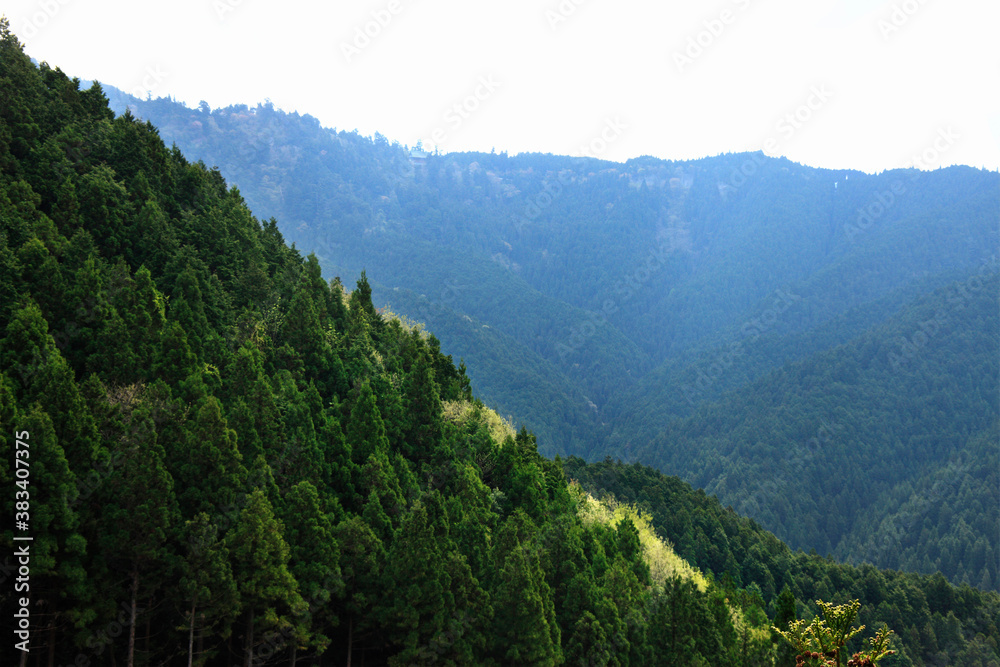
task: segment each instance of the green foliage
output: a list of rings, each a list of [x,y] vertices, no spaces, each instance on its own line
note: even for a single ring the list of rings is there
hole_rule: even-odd
[[[550,155],[456,154],[436,156],[414,169],[403,146],[320,127],[315,119],[260,106],[189,109],[169,100],[139,100],[113,92],[116,110],[128,108],[160,125],[163,136],[239,183],[254,211],[279,218],[283,232],[327,271],[364,279],[351,295],[356,332],[363,318],[377,341],[380,323],[369,301],[434,330],[444,348],[467,363],[479,398],[537,432],[542,452],[599,458],[607,454],[656,466],[707,489],[797,547],[895,569],[942,572],[955,583],[998,586],[994,484],[986,468],[966,472],[978,460],[969,445],[996,416],[996,319],[988,300],[996,267],[996,211],[1000,203],[997,173],[962,166],[932,171],[896,170],[879,174],[817,169],[758,154],[723,155],[694,161],[668,161],[645,157],[622,163]],[[965,513],[949,499],[949,525],[927,515],[942,503],[920,503],[942,475],[938,490],[960,489]],[[842,482],[825,475],[829,460],[849,473]],[[450,381],[434,366],[441,398],[448,398]],[[866,215],[891,193],[892,204],[873,220]],[[875,458],[886,460],[873,476]],[[838,510],[827,517],[822,502]]]
[[[0,424],[0,482],[15,480],[9,433],[30,431],[35,558],[32,562],[33,653],[45,642],[52,664],[75,664],[82,653],[95,664],[255,665],[265,661],[314,664],[745,664],[771,655],[766,623],[777,589],[789,586],[779,611],[791,621],[796,598],[864,596],[863,622],[891,619],[912,664],[987,662],[996,658],[997,597],[934,578],[843,565],[790,551],[773,536],[681,483],[640,468],[545,459],[537,451],[563,441],[585,449],[598,417],[584,396],[603,404],[621,376],[647,368],[650,353],[612,327],[600,327],[564,360],[556,349],[587,306],[563,284],[559,298],[538,289],[555,274],[528,250],[544,239],[530,229],[517,249],[525,277],[506,282],[512,270],[455,244],[469,287],[454,303],[455,327],[483,331],[498,369],[514,337],[525,335],[503,395],[527,384],[523,404],[539,404],[582,381],[555,404],[576,424],[563,435],[557,419],[542,438],[511,426],[472,395],[466,368],[441,351],[453,347],[375,308],[386,292],[363,275],[349,295],[340,281],[322,278],[341,256],[305,257],[286,243],[276,220],[258,221],[220,173],[165,146],[157,129],[126,112],[115,119],[99,84],[85,91],[58,70],[32,65],[5,24],[0,24]],[[305,134],[326,148],[302,153],[303,169],[337,166],[316,173],[343,215],[327,240],[353,251],[398,227],[403,212],[475,246],[464,210],[467,188],[494,188],[481,168],[414,175],[400,147],[324,130],[304,117]],[[269,106],[199,113],[201,126],[242,133],[242,151],[216,163],[256,170],[291,125]],[[400,251],[372,248],[372,275],[391,282],[424,263],[433,271],[409,286],[433,295],[448,278],[438,252],[440,238],[419,224],[423,237]],[[297,228],[318,210],[302,171],[277,168],[265,199],[298,207],[281,222]],[[601,520],[564,479],[564,472],[583,481],[620,475],[622,503]],[[643,220],[629,240],[648,244],[656,210],[622,190],[606,210]],[[583,200],[604,208],[620,177],[577,172]],[[519,172],[533,164],[558,167],[559,161],[536,155],[507,166],[524,194],[513,206],[538,193],[537,181]],[[954,459],[954,476],[978,481],[986,471],[961,457]],[[626,250],[597,229],[579,242],[607,241],[609,262]],[[480,222],[486,229],[511,213],[500,205]],[[14,594],[0,590],[0,612],[12,613]],[[986,564],[992,545],[986,542],[968,557]],[[571,196],[550,210],[554,221],[570,210]],[[341,167],[354,161],[356,178],[344,179]],[[552,246],[564,257],[580,257],[578,249]],[[5,549],[14,545],[9,525],[1,537]],[[14,663],[7,643],[0,660]]]
[[[793,646],[798,654],[797,664],[814,664],[833,667],[840,667],[843,663],[843,650],[848,641],[863,630],[865,626],[853,627],[861,605],[856,599],[838,606],[818,599],[817,604],[822,611],[823,618],[816,617],[807,626],[803,620],[790,621],[787,630],[772,628]],[[887,648],[893,633],[883,626],[869,641],[870,649],[853,655],[847,663],[850,667],[871,667],[895,652]]]

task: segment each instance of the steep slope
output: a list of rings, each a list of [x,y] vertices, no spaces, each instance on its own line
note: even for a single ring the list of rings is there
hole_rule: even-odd
[[[476,395],[488,405],[505,407],[517,422],[526,426],[538,436],[540,453],[552,456],[561,451],[579,451],[585,449],[595,431],[603,427],[597,421],[596,410],[570,379],[566,377],[551,363],[507,334],[466,315],[460,315],[443,303],[401,288],[378,290],[374,296],[375,302],[394,312],[412,313],[439,338],[443,349],[448,349],[452,356],[463,360]],[[548,414],[558,413],[565,426],[553,430]]]
[[[83,91],[58,70],[32,66],[4,19],[0,18],[0,284],[0,483],[4,524],[0,544],[7,555],[18,549],[21,585],[0,588],[0,613],[18,620],[17,641],[0,646],[1,663],[102,664],[259,664],[357,660],[366,665],[575,663],[676,664],[688,658],[722,666],[737,656],[733,616],[720,591],[691,585],[692,571],[629,517],[594,522],[591,502],[568,488],[559,462],[541,458],[528,431],[513,432],[471,395],[468,379],[428,336],[376,311],[364,273],[349,295],[338,280],[324,281],[317,259],[287,247],[273,222],[261,224],[219,175],[166,148],[154,128],[126,114],[114,118],[98,85]],[[685,633],[667,632],[658,611],[682,606]],[[664,563],[686,576],[668,579]]]
[[[387,300],[399,313],[419,322],[424,303],[386,298],[398,286],[499,333],[494,354],[518,366],[483,365],[476,380],[496,399],[491,405],[553,438],[542,450],[598,457],[609,454],[656,464],[716,491],[797,545],[861,558],[837,546],[869,499],[852,501],[828,531],[825,507],[843,499],[841,485],[814,484],[819,496],[797,507],[804,525],[791,527],[783,487],[792,473],[762,467],[750,441],[769,431],[759,452],[780,451],[772,440],[810,441],[833,419],[852,423],[851,437],[865,444],[860,462],[872,464],[877,441],[890,458],[901,452],[881,415],[868,424],[853,416],[887,408],[855,383],[864,373],[848,373],[828,385],[840,412],[832,416],[811,406],[804,413],[777,407],[759,411],[760,425],[741,424],[739,433],[718,430],[718,422],[737,428],[723,408],[701,405],[706,401],[744,410],[724,395],[765,391],[768,374],[784,377],[781,398],[817,394],[816,380],[795,370],[827,353],[851,356],[850,342],[923,294],[986,267],[999,241],[1000,175],[962,166],[925,173],[912,169],[875,174],[815,169],[758,154],[725,155],[683,163],[644,157],[624,164],[548,155],[460,154],[429,157],[425,164],[411,164],[406,149],[383,139],[323,129],[316,120],[261,106],[188,109],[167,100],[138,101],[123,95],[117,104],[156,121],[168,139],[210,164],[216,164],[265,215],[278,215],[285,236],[318,255],[325,271],[353,277],[367,266]],[[941,362],[939,390],[962,390],[960,401],[983,399],[994,387],[989,375],[961,371],[971,350],[956,348],[953,363]],[[893,426],[917,443],[937,439],[946,427],[926,419]],[[452,328],[443,348],[458,357],[481,341],[471,328]],[[920,391],[898,390],[891,414],[920,414],[926,411]],[[511,380],[528,381],[546,373],[544,399],[527,406]],[[808,480],[823,480],[826,461],[808,455],[799,461]],[[932,475],[948,458],[929,456],[922,474]],[[906,557],[935,562],[939,548],[927,544],[927,551]],[[957,564],[948,576],[979,581],[981,573],[960,572]],[[976,434],[955,423],[953,436],[963,440]],[[855,359],[823,362],[854,368]],[[710,436],[675,434],[678,427]],[[691,443],[691,454],[676,454]]]
[[[815,598],[827,598],[831,591],[862,601],[862,619],[870,628],[885,622],[900,634],[899,654],[891,664],[991,665],[1000,659],[992,639],[1000,619],[1000,593],[950,586],[940,574],[930,576],[842,564],[812,552],[793,551],[751,519],[743,518],[711,496],[674,477],[667,476],[647,466],[609,461],[588,464],[575,457],[564,462],[565,474],[595,496],[616,498],[618,502],[636,506],[651,514],[653,527],[672,544],[676,552],[727,589],[727,597],[752,613],[755,596],[773,617],[784,596],[789,596],[800,619],[816,612]]]
[[[934,476],[954,456],[965,458],[968,444],[991,427],[998,414],[1000,325],[995,301],[1000,285],[995,264],[985,264],[982,271],[920,299],[888,321],[844,345],[791,364],[712,404],[704,404],[691,416],[671,422],[657,438],[634,456],[679,474],[767,526],[793,546],[811,547],[853,558],[865,557],[840,543],[851,533],[900,509],[888,501],[895,486]],[[983,571],[967,573],[968,562],[960,570],[978,581],[987,573],[995,581],[993,562]],[[994,493],[983,483],[975,496],[985,507]],[[956,577],[958,562],[946,573]]]
[[[4,526],[0,544],[11,554],[17,537],[31,536],[31,592],[0,589],[0,614],[31,613],[25,648],[54,664],[254,664],[360,660],[365,664],[767,664],[774,658],[766,601],[753,580],[744,588],[700,577],[653,533],[654,516],[620,504],[595,502],[567,486],[560,461],[541,458],[531,433],[514,433],[471,395],[468,378],[431,338],[375,308],[366,275],[349,294],[339,280],[324,281],[318,260],[286,246],[275,222],[261,223],[220,175],[165,147],[154,127],[126,114],[114,119],[99,86],[84,90],[56,69],[32,66],[4,20],[0,21],[0,347],[0,433],[0,484],[5,490],[1,510],[12,518],[30,498],[30,520]],[[996,660],[996,597],[950,586],[941,578],[918,578],[884,590],[905,647],[936,637],[941,648],[925,662]],[[858,590],[832,566],[814,588],[830,598]],[[864,585],[876,592],[894,574],[869,571]],[[5,665],[21,657],[9,641],[0,650]]]
[[[893,294],[932,287],[974,269],[1000,241],[996,224],[1000,188],[997,174],[962,167],[926,172],[903,170],[877,174],[813,169],[756,154],[738,154],[685,162],[641,158],[625,164],[549,155],[459,154],[429,157],[425,165],[411,165],[405,150],[377,135],[373,140],[321,128],[315,119],[279,112],[268,106],[189,110],[168,100],[143,101],[120,94],[114,106],[154,120],[165,136],[197,159],[219,165],[224,176],[238,185],[256,211],[278,217],[288,238],[353,276],[366,265],[385,287],[411,288],[506,333],[552,363],[598,406],[603,421],[620,430],[624,440],[649,437],[627,413],[628,405],[657,406],[665,401],[658,380],[631,386],[655,366],[684,367],[711,349],[739,342],[754,331],[775,335],[806,334],[853,310],[873,306]],[[758,349],[747,381],[789,360],[783,347]],[[622,438],[604,444],[597,433],[590,443],[575,452],[625,452]],[[454,288],[466,284],[485,284],[497,296],[487,299]],[[547,418],[549,432],[569,426],[555,410]],[[858,332],[845,329],[824,345],[843,344]],[[419,255],[400,272],[396,263]],[[764,327],[751,324],[763,316]]]
[[[995,424],[971,439],[968,444],[950,457],[946,465],[934,468],[912,481],[903,482],[885,493],[877,502],[885,511],[873,513],[873,521],[859,522],[838,547],[838,555],[845,554],[855,560],[869,562],[879,566],[924,573],[945,572],[953,581],[967,583],[984,590],[1000,590],[997,579],[998,547],[996,537],[1000,532],[1000,425]]]

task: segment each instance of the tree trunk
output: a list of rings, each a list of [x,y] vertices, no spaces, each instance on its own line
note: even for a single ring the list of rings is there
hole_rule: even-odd
[[[189,652],[188,667],[192,667],[193,661],[193,651],[194,631],[197,597],[196,593],[192,606],[189,627],[189,641],[188,646]]]
[[[127,667],[134,667],[135,629],[137,610],[137,598],[139,579],[139,574],[137,568],[132,571],[131,576],[132,580],[131,585],[131,602],[129,632],[129,638],[127,660]]]
[[[248,622],[246,642],[246,663],[245,667],[252,667],[253,640],[254,620],[254,612],[253,607],[251,604],[248,614]]]
[[[297,641],[293,639],[293,642],[291,654],[291,667],[296,667],[297,655]]]
[[[353,634],[353,612],[349,618],[349,629],[347,645],[347,658],[346,667],[351,667],[352,663]]]
[[[53,612],[51,624],[49,628],[48,649],[48,667],[55,667],[56,627],[56,614]]]
[[[147,656],[151,655],[150,645],[151,631],[151,625],[152,613],[147,613],[147,618],[145,627],[144,650]],[[151,610],[153,607],[153,598],[152,596],[148,599],[147,610]]]

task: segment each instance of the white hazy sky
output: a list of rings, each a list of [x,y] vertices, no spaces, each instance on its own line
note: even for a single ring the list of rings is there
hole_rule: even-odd
[[[644,154],[676,160],[760,149],[814,166],[875,171],[918,163],[926,169],[960,163],[997,170],[1000,165],[1000,3],[996,0],[561,0],[365,0],[322,3],[293,0],[107,0],[5,0],[1,9],[31,56],[80,78],[101,80],[134,93],[171,96],[194,107],[203,99],[213,107],[270,100],[281,109],[312,114],[326,126],[384,136],[411,146],[437,144],[441,150],[537,151],[623,160]]]

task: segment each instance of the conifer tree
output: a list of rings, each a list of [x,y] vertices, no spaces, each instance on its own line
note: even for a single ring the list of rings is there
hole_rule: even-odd
[[[350,417],[347,423],[345,432],[347,443],[351,450],[353,460],[356,464],[363,465],[372,454],[380,454],[387,455],[389,451],[389,443],[387,438],[384,424],[376,404],[375,396],[370,385],[367,381],[362,381],[358,389],[351,410]]]
[[[168,314],[170,321],[179,323],[183,328],[192,351],[196,357],[202,357],[210,340],[210,327],[205,306],[203,293],[198,281],[194,268],[189,264],[180,272],[175,281],[169,302],[170,306]]]
[[[403,384],[403,399],[405,407],[405,428],[403,436],[403,452],[409,459],[418,461],[430,459],[442,436],[442,428],[441,403],[437,384],[434,380],[434,371],[426,353],[421,350],[416,356],[416,360],[407,374]]]
[[[494,634],[497,655],[505,665],[557,665],[564,662],[560,646],[561,634],[556,619],[549,587],[542,573],[537,552],[527,544],[518,544],[507,556],[500,574],[495,606],[496,629]]]
[[[173,482],[165,466],[163,449],[157,441],[157,434],[147,406],[140,405],[128,416],[125,433],[117,448],[122,462],[113,472],[102,494],[106,526],[102,538],[102,550],[109,558],[120,559],[127,578],[130,614],[127,665],[132,667],[134,659],[136,622],[139,599],[157,593],[165,582],[173,556],[170,549],[170,539],[179,520]]]
[[[12,491],[3,502],[4,516],[25,520],[29,533],[14,532],[15,536],[28,534],[33,538],[30,547],[30,588],[25,590],[30,596],[35,640],[41,639],[43,645],[57,642],[57,631],[63,635],[72,628],[74,623],[89,620],[87,604],[90,593],[84,559],[87,544],[80,532],[80,520],[74,507],[78,493],[76,481],[57,438],[51,419],[36,403],[28,413],[18,419],[5,377],[0,375],[0,427],[5,436],[0,440],[0,453],[5,463],[0,470],[0,484]],[[16,473],[18,469],[30,471],[26,477]],[[46,619],[40,625],[36,619],[40,617]]]
[[[378,537],[361,517],[353,516],[339,523],[334,533],[341,549],[341,569],[345,584],[345,602],[347,621],[345,643],[346,664],[351,665],[356,645],[371,643],[371,630],[376,626],[374,611],[382,597],[381,576],[386,560],[386,550]]]
[[[344,595],[344,584],[340,566],[340,550],[329,518],[321,509],[318,491],[309,481],[301,481],[291,488],[286,496],[284,513],[287,539],[290,548],[289,569],[300,586],[300,592],[308,605],[309,625],[315,632],[311,643],[319,653],[324,652],[330,641],[325,633],[340,623],[334,603]]]
[[[35,303],[29,300],[15,315],[7,327],[4,349],[0,351],[0,368],[7,369],[9,378],[19,380],[18,401],[24,406],[38,401],[52,420],[56,434],[63,448],[72,470],[86,469],[93,464],[99,452],[96,429],[92,416],[81,396],[72,370],[48,333],[48,324]]]
[[[186,333],[181,325],[175,321],[169,321],[163,330],[154,356],[153,371],[153,377],[160,379],[172,387],[178,387],[189,377],[199,371],[197,358],[192,349]]]
[[[231,505],[244,485],[247,475],[237,444],[237,437],[222,415],[221,404],[214,396],[209,396],[198,410],[184,449],[176,452],[172,460],[175,480],[179,487],[178,500],[183,516],[193,518],[200,512],[211,513],[217,507]]]
[[[187,620],[187,666],[203,665],[212,657],[210,651],[206,652],[203,643],[206,634],[216,633],[221,639],[230,636],[232,624],[238,613],[240,604],[227,548],[218,535],[218,528],[205,512],[200,512],[191,520],[186,521],[183,532],[186,538],[186,551],[179,588],[182,596],[183,614]],[[196,636],[198,645],[196,650],[195,645]]]
[[[299,592],[297,583],[288,568],[289,548],[283,536],[284,527],[276,517],[266,494],[258,488],[252,491],[245,506],[240,512],[237,523],[226,537],[226,544],[230,551],[233,570],[246,620],[243,641],[246,667],[252,667],[255,650],[262,641],[261,636],[268,631],[276,631],[286,637],[303,638],[307,634],[301,624],[308,607]]]

